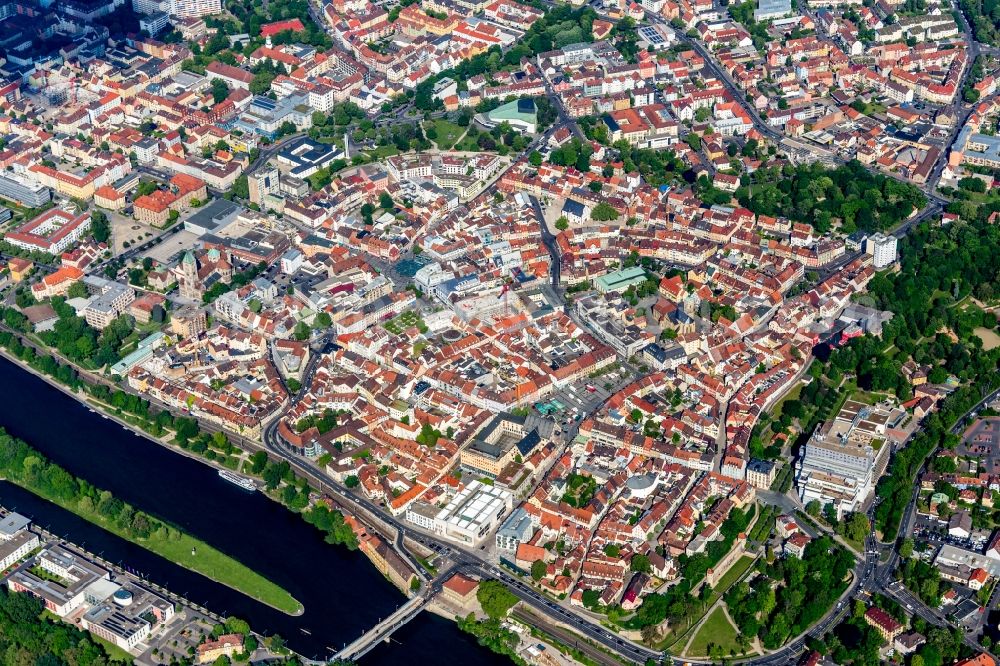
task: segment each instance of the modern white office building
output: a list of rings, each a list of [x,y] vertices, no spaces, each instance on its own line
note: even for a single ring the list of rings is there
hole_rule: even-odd
[[[221,13],[222,9],[222,0],[132,0],[133,11],[140,14],[153,14],[159,12],[165,13],[180,18],[194,18]]]
[[[895,262],[897,257],[897,237],[880,233],[876,233],[867,237],[865,241],[865,252],[873,257],[873,264],[876,269],[881,269]]]
[[[30,520],[19,514],[12,512],[0,519],[0,571],[4,571],[28,555],[39,546],[39,539],[37,535],[27,529],[30,524]]]
[[[414,503],[408,510],[406,516],[407,521],[451,540],[471,546],[477,546],[500,525],[503,518],[513,507],[513,495],[507,491],[475,480],[469,483],[454,496],[445,507],[439,508],[426,504]]]
[[[50,545],[36,556],[27,566],[21,568],[7,579],[8,586],[12,591],[30,593],[42,599],[47,609],[62,618],[85,604],[85,592],[91,585],[100,580],[110,581],[109,572],[67,549],[58,545]],[[32,571],[42,570],[47,575],[41,576]]]
[[[791,13],[791,0],[759,0],[757,8],[754,13],[754,20],[759,22],[782,17]]]
[[[815,500],[823,504],[833,504],[838,517],[860,509],[872,494],[876,484],[888,461],[894,439],[891,430],[905,415],[904,410],[878,405],[869,405],[849,399],[835,418],[819,427],[805,445],[796,467],[796,484],[803,504]]]
[[[25,207],[36,208],[43,206],[51,200],[51,189],[13,172],[7,172],[0,176],[0,196],[10,200]]]

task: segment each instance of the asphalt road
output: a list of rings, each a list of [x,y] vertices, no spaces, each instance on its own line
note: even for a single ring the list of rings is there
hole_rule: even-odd
[[[334,483],[309,461],[300,458],[281,446],[276,430],[277,419],[265,428],[264,435],[265,444],[272,453],[287,460],[301,472],[305,473],[320,489],[333,495],[345,506],[352,506],[381,517],[381,521],[397,530],[397,545],[407,538],[433,549],[449,550],[448,558],[455,564],[455,570],[482,578],[491,578],[503,581],[522,602],[544,615],[550,621],[565,625],[583,636],[604,646],[634,663],[643,663],[648,659],[659,660],[663,655],[659,652],[628,640],[588,620],[564,605],[539,593],[505,570],[472,551],[460,548],[455,544],[424,533],[387,515],[380,507]],[[843,595],[841,603],[835,606],[827,616],[807,632],[771,654],[743,659],[733,659],[732,662],[762,666],[776,666],[794,661],[805,649],[806,636],[821,636],[839,621],[848,604],[846,600],[880,569],[869,566],[871,559],[859,560],[852,583]],[[712,663],[708,660],[670,658],[670,663],[680,666],[686,663],[704,665]],[[445,576],[437,576],[431,585],[440,585]]]
[[[264,445],[275,455],[287,460],[321,489],[335,497],[345,505],[379,517],[379,521],[397,530],[394,545],[410,562],[419,575],[424,576],[423,569],[403,546],[403,538],[409,538],[430,547],[449,550],[449,558],[456,564],[452,569],[479,576],[503,580],[524,603],[543,615],[546,620],[564,625],[632,661],[641,663],[650,658],[659,659],[660,653],[626,639],[582,617],[566,606],[544,596],[478,554],[419,531],[386,514],[380,507],[334,483],[310,461],[300,458],[281,445],[276,430],[277,418],[264,428]],[[805,635],[820,636],[840,620],[849,605],[846,600],[859,589],[879,591],[905,599],[912,605],[911,595],[891,583],[898,557],[893,550],[886,562],[880,564],[879,559],[886,546],[879,544],[872,535],[867,541],[867,553],[857,563],[853,580],[841,601]],[[788,138],[768,125],[740,91],[739,87],[715,61],[702,44],[692,39],[691,45],[747,112],[760,132],[775,142],[788,144]],[[804,651],[805,634],[772,654],[733,661],[764,666],[788,664]],[[900,238],[921,221],[939,213],[945,201],[928,192],[930,203],[926,209],[893,232]],[[541,235],[552,261],[552,283],[558,295],[560,260],[554,238],[542,222]],[[300,137],[294,134],[262,149],[252,168],[264,163],[286,144]],[[529,150],[540,144],[558,128],[570,123],[558,101],[559,119],[549,131],[533,140]],[[303,388],[310,385],[320,354],[314,353],[303,376]],[[914,605],[937,623],[942,622],[935,610]],[[706,660],[671,658],[672,663],[709,664]],[[170,176],[151,167],[140,167],[140,171],[159,177]],[[441,574],[430,582],[430,590],[438,589],[445,576]],[[904,526],[908,523],[915,502],[911,502],[904,516]],[[405,110],[401,110],[381,122],[395,122]],[[542,221],[541,205],[532,197],[532,204]],[[127,260],[142,250],[135,248],[121,256]],[[314,14],[313,19],[326,29],[324,18]],[[182,225],[178,225],[166,233],[175,233]],[[845,264],[857,255],[844,257]],[[316,12],[315,6],[310,2],[310,13]],[[654,22],[663,22],[660,17],[651,17]],[[795,145],[794,150],[801,151],[804,147]],[[293,396],[293,402],[302,395]],[[549,86],[547,91],[554,96]]]

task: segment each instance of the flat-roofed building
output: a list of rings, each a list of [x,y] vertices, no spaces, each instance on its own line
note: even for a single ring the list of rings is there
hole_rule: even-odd
[[[28,528],[31,522],[27,517],[15,512],[10,512],[0,519],[0,541],[4,541],[9,539]]]
[[[534,528],[531,518],[523,508],[517,507],[504,522],[496,534],[496,545],[499,550],[511,552],[515,552],[520,544],[528,541],[534,533]]]
[[[759,22],[782,17],[791,13],[791,0],[759,0],[757,9],[754,12],[754,20]]]
[[[170,5],[170,14],[182,18],[202,17],[208,15],[217,14],[222,12],[222,4],[221,0],[171,0]]]
[[[50,545],[8,578],[8,586],[12,591],[29,593],[41,598],[47,609],[60,617],[64,617],[84,604],[86,588],[100,579],[110,580],[110,575],[108,571],[60,545]]]
[[[311,118],[312,110],[308,103],[308,95],[301,93],[294,93],[279,100],[272,100],[263,96],[255,96],[251,102],[238,118],[235,127],[244,132],[273,139],[278,131],[285,122],[290,122],[299,130],[309,129],[311,125]]]
[[[35,533],[27,530],[23,530],[7,540],[0,542],[0,572],[4,572],[9,568],[28,555],[39,546],[39,538]]]
[[[208,204],[199,209],[184,222],[185,229],[200,236],[212,233],[217,233],[234,222],[243,210],[240,205],[224,199],[219,198],[213,200]]]
[[[28,208],[38,208],[49,202],[52,197],[50,188],[46,186],[23,177],[17,174],[8,172],[0,175],[0,196]]]
[[[109,596],[95,590],[93,597],[94,602],[80,620],[81,626],[96,636],[110,642],[127,651],[132,651],[148,638],[154,626],[171,618],[175,612],[173,603],[144,588],[127,581],[124,585],[110,584],[117,588]]]
[[[506,491],[475,480],[466,485],[435,517],[435,531],[443,537],[468,545],[477,546],[499,525],[504,515],[511,510],[513,503],[513,496]]]
[[[960,133],[955,145],[959,147],[958,154],[964,163],[991,168],[1000,168],[1000,137],[972,132],[971,126],[966,125]]]
[[[294,177],[305,179],[343,156],[337,145],[320,143],[308,137],[303,137],[297,141],[279,151],[275,157],[276,162],[286,169],[288,174]]]
[[[194,337],[207,329],[207,316],[204,310],[198,307],[190,306],[176,311],[171,318],[171,331],[184,338]]]
[[[848,400],[835,418],[816,429],[804,447],[802,455],[796,467],[796,481],[802,503],[817,500],[823,504],[832,503],[839,517],[845,513],[858,510],[874,491],[875,483],[887,464],[893,439],[890,430],[901,421],[905,414],[900,408],[881,405],[869,405],[856,400]]]
[[[277,195],[280,191],[280,178],[278,169],[272,166],[267,165],[258,170],[253,173],[248,175],[248,188],[250,201],[259,205],[263,204],[266,197],[273,195]]]
[[[0,519],[0,572],[4,571],[29,554],[39,545],[39,538],[35,533],[28,530],[30,523],[29,519],[19,514],[12,512]]]
[[[95,276],[85,276],[84,283],[93,297],[84,310],[84,317],[89,325],[99,330],[103,330],[113,321],[125,311],[129,304],[135,300],[135,290],[130,286]]]
[[[1000,561],[978,552],[948,544],[943,544],[934,559],[934,564],[941,572],[943,577],[965,584],[973,570],[982,569],[991,577],[1000,577]]]
[[[883,268],[895,262],[897,255],[897,240],[895,236],[879,233],[875,233],[868,237],[865,242],[865,252],[873,256],[873,264],[876,269]]]

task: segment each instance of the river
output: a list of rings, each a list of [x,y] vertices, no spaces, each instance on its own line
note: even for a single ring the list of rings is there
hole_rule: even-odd
[[[156,582],[220,614],[244,618],[261,634],[280,634],[292,648],[310,658],[325,659],[400,606],[406,598],[376,570],[361,553],[325,543],[320,533],[282,506],[259,493],[249,493],[219,478],[215,470],[123,428],[0,356],[0,385],[5,387],[0,405],[0,425],[64,468],[142,510],[170,522],[237,559],[289,591],[305,607],[302,616],[292,617],[181,567],[105,531],[7,482],[0,483],[0,504],[18,510],[41,524],[111,561],[122,561]],[[482,648],[450,622],[425,611],[362,660],[363,665],[453,662],[506,665],[511,662]]]

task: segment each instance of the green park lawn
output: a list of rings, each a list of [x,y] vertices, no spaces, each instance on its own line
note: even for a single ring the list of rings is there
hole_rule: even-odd
[[[157,541],[153,539],[138,542],[139,544],[162,555],[170,560],[238,590],[286,613],[293,614],[302,611],[302,605],[285,590],[227,555],[185,533],[181,533],[180,538],[175,540]]]
[[[369,157],[373,160],[377,160],[399,154],[398,148],[392,144],[382,146],[378,146],[373,150],[368,152]]]
[[[437,137],[434,141],[438,148],[442,150],[450,150],[455,144],[465,131],[465,128],[445,119],[438,119],[425,125],[425,129],[429,127],[433,126]]]
[[[130,664],[134,663],[135,659],[132,655],[115,644],[100,637],[95,634],[91,633],[90,639],[103,646],[112,661],[123,664]]]
[[[705,601],[705,607],[709,607],[721,598],[754,564],[756,558],[750,555],[744,555],[735,562],[719,581]],[[680,626],[676,630],[672,629],[664,636],[659,648],[681,649],[685,643],[694,625],[685,628]]]
[[[418,313],[412,310],[407,310],[396,317],[384,323],[383,327],[394,335],[398,335],[408,328],[415,326],[422,331],[426,330],[426,327]]]
[[[694,637],[687,651],[687,655],[692,657],[707,656],[709,652],[709,645],[721,646],[723,654],[728,656],[732,651],[740,649],[736,640],[737,632],[725,614],[721,606],[717,606],[709,615],[703,623]]]
[[[718,597],[730,588],[734,583],[748,571],[755,561],[755,557],[748,555],[744,555],[736,562],[729,569],[721,578],[713,591],[713,597],[709,598],[715,598],[715,590],[719,591]]]
[[[478,139],[474,139],[467,135],[466,134],[458,144],[453,147],[454,150],[459,151],[467,151],[472,152],[481,151],[477,143]]]

